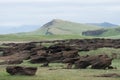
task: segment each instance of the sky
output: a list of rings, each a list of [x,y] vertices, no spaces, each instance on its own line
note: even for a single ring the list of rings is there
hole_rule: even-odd
[[[42,25],[52,20],[53,19],[61,19],[75,22],[82,23],[93,23],[110,22],[116,24],[120,24],[120,16],[119,18],[120,12],[120,0],[0,0],[0,28],[1,26],[8,27],[20,27],[20,25]]]

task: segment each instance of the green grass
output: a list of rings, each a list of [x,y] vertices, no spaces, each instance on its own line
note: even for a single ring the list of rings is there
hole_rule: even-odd
[[[116,39],[120,39],[120,34],[117,35],[105,37],[103,38],[107,38]]]
[[[106,31],[100,34],[96,35],[94,34],[90,36],[94,37],[99,38],[104,38],[115,39],[119,39],[120,37],[120,27],[117,27],[113,28],[104,28],[105,31],[106,29]],[[100,29],[96,29],[98,30],[102,30]],[[96,31],[96,30],[92,30],[92,31]],[[89,29],[89,31],[90,31],[90,30]]]
[[[38,68],[38,70],[35,76],[22,76],[16,75],[18,76],[12,76],[7,73],[6,74],[5,67],[6,66],[1,66],[0,69],[0,80],[9,80],[7,79],[12,80],[90,80],[88,79],[95,80],[119,80],[120,78],[110,78],[98,77],[94,77],[94,75],[97,75],[111,73],[120,73],[120,66],[119,61],[115,60],[117,61],[112,62],[115,63],[112,65],[118,67],[118,69],[117,70],[113,69],[115,70],[104,70],[88,69],[61,69],[63,68],[59,66],[63,65],[65,64],[61,64],[53,63],[49,65],[52,67],[45,67],[47,68],[39,67],[41,65],[37,64],[34,65],[27,63],[21,65],[25,66],[37,66]],[[53,69],[54,70],[49,70],[49,69]]]
[[[120,37],[120,27],[116,27],[118,28],[109,28],[105,29],[106,31],[99,35],[95,36],[93,34],[94,37],[103,38],[108,38],[115,39],[119,39]],[[91,36],[92,36],[92,35],[91,35]]]
[[[120,35],[120,27],[116,28],[114,28],[106,29],[108,30],[99,36],[105,37],[114,36]]]
[[[36,41],[49,40],[56,40],[69,39],[79,39],[90,38],[92,37],[88,37],[77,35],[20,35],[10,34],[8,35],[0,35],[0,41]]]

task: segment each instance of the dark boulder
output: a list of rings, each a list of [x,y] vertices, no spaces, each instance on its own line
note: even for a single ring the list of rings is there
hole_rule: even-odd
[[[37,71],[37,67],[28,67],[14,66],[9,66],[6,68],[6,72],[7,72],[11,75],[26,75],[31,76],[35,75],[36,71]]]
[[[91,65],[91,68],[94,69],[105,69],[109,68],[109,65],[110,67],[113,59],[108,57],[108,55],[102,55],[90,56],[88,55],[86,56],[79,57],[81,58],[79,60],[75,62],[75,68],[79,69],[80,68],[86,68]]]
[[[109,68],[109,67],[111,64],[113,59],[111,58],[102,58],[104,59],[99,59],[101,60],[97,61],[96,62],[92,64],[92,69],[104,69]]]
[[[33,57],[32,58],[30,61],[30,63],[42,63],[49,62],[46,57],[41,56],[37,56],[37,55]]]

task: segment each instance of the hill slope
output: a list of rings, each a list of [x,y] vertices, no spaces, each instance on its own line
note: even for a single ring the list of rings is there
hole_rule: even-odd
[[[100,26],[104,28],[116,27],[120,25],[113,24],[108,22],[104,22],[102,23],[87,23],[87,24],[96,26]]]
[[[35,41],[46,40],[50,40],[65,39],[75,39],[86,38],[90,38],[92,37],[84,36],[82,34],[83,31],[92,30],[100,29],[101,27],[96,26],[92,26],[84,24],[77,23],[66,21],[61,20],[57,19],[55,19],[47,23],[40,28],[34,31],[29,32],[15,33],[17,34],[13,33],[13,34],[0,35],[0,41]]]
[[[113,28],[105,29],[101,29],[89,31],[86,31],[82,33],[83,35],[90,36],[103,37],[111,37],[111,38],[116,36],[116,39],[119,35],[120,37],[120,27],[116,27],[118,28]]]
[[[51,21],[42,26],[41,28],[35,31],[27,33],[23,33],[25,34],[29,35],[27,34],[31,35],[29,34],[36,35],[72,35],[70,34],[75,35],[73,34],[81,35],[83,31],[92,30],[100,29],[100,27],[96,26],[92,26],[90,25],[77,23],[66,21],[61,20],[57,19],[55,19]]]
[[[28,32],[18,33],[14,34],[0,35],[0,41],[33,41],[46,40],[67,39],[72,39],[87,38],[94,38],[99,37],[106,38],[104,37],[111,38],[120,38],[120,27],[116,28],[102,28],[98,26],[89,25],[87,24],[83,24],[67,21],[56,19],[53,20],[47,23],[40,28],[34,31]]]

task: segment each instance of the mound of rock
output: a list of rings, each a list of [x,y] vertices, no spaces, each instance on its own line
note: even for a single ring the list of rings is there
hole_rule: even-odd
[[[79,54],[80,51],[86,51],[95,50],[99,48],[107,47],[112,48],[120,48],[120,39],[102,39],[97,38],[93,39],[75,39],[63,40],[45,41],[36,42],[22,43],[18,43],[2,44],[9,47],[5,48],[0,48],[0,54],[1,52],[0,59],[0,60],[11,61],[19,60],[21,61],[26,60],[30,60],[31,63],[39,63],[54,62],[59,63],[57,62],[62,62],[66,59],[68,60],[70,65],[73,64],[75,64],[75,67],[78,68],[86,68],[91,65],[93,69],[104,69],[108,68],[109,65],[111,65],[112,59],[107,56],[103,55],[91,56],[88,55],[88,56],[81,57]],[[47,47],[43,46],[44,43],[51,43],[53,44]],[[113,54],[112,56],[113,58],[117,58],[118,55],[117,54]],[[77,60],[79,59],[75,59],[79,57],[81,59]],[[7,62],[5,63],[10,63],[8,62]],[[71,61],[73,62],[70,62]]]
[[[91,68],[94,69],[105,69],[109,68],[109,67],[111,64],[113,59],[109,57],[107,56],[109,55],[101,55],[91,56],[87,55],[87,56],[82,57],[81,56],[79,60],[75,62],[75,68],[86,68],[91,65]]]
[[[38,67],[28,67],[14,66],[9,66],[6,68],[6,72],[7,72],[11,75],[25,75],[32,76],[36,74],[37,68]]]

